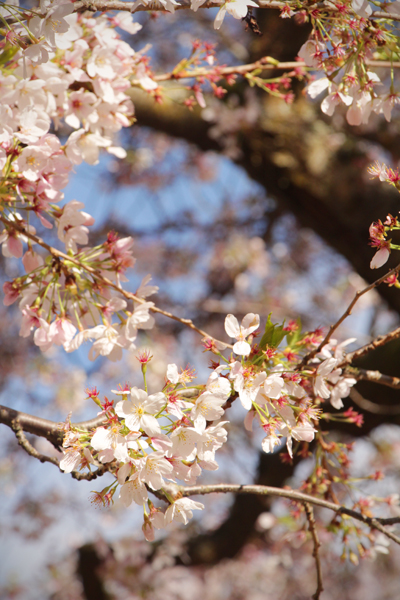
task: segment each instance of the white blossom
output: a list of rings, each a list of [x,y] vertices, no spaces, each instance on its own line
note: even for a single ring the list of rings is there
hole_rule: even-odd
[[[206,421],[213,421],[218,419],[223,415],[224,411],[222,407],[226,400],[225,396],[218,395],[207,391],[199,396],[191,412],[191,417],[193,420],[196,428],[205,426]]]
[[[177,500],[172,504],[168,508],[165,514],[165,520],[168,525],[174,520],[180,523],[187,524],[189,520],[193,517],[193,510],[201,510],[205,507],[202,503],[194,501],[188,498],[182,498]]]
[[[149,396],[145,391],[133,386],[130,393],[132,399],[118,402],[115,408],[116,414],[120,417],[125,419],[125,424],[130,430],[135,431],[142,429],[150,436],[161,434],[161,430],[157,420],[154,415],[158,413],[167,402],[165,395],[160,392]]]
[[[244,340],[253,332],[258,329],[260,321],[259,316],[250,312],[244,317],[240,326],[236,318],[230,314],[225,318],[225,331],[230,337],[239,340],[233,345],[233,350],[236,354],[246,356],[250,355],[251,348],[249,343]]]

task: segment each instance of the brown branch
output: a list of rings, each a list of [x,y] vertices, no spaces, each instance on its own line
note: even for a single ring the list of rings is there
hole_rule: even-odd
[[[46,439],[56,447],[61,448],[65,434],[65,422],[55,422],[12,409],[6,406],[0,405],[0,423],[14,429],[14,424],[18,422],[18,428],[26,432]],[[107,424],[107,419],[103,414],[92,419],[79,422],[71,423],[71,428],[81,430],[88,431]],[[181,396],[189,398],[201,393],[201,391],[194,389],[182,389],[175,392]]]
[[[60,251],[48,244],[41,238],[32,234],[23,227],[15,222],[11,222],[3,216],[0,216],[0,220],[8,227],[14,229],[47,250],[54,257],[71,263],[91,274],[94,279],[108,287],[113,289],[128,299],[143,304],[148,301],[141,298],[130,292],[123,289],[106,277],[99,271],[88,265],[82,264],[79,260]],[[225,345],[227,347],[232,348],[232,345],[218,340],[203,330],[195,326],[192,320],[179,317],[169,312],[154,306],[149,309],[151,312],[161,314],[166,317],[182,324],[203,336]]]
[[[352,373],[353,377],[358,380],[364,380],[381,384],[394,389],[400,389],[400,378],[383,374],[378,371],[367,370],[363,369],[357,369],[357,371]]]
[[[347,365],[364,356],[370,352],[378,348],[383,346],[397,338],[400,337],[400,327],[387,334],[379,336],[364,346],[355,351],[346,354],[346,355],[338,366],[339,369]],[[398,268],[396,266],[396,271]]]
[[[400,270],[400,264],[384,275],[363,289],[356,292],[352,300],[345,311],[341,316],[330,328],[327,334],[318,347],[305,356],[297,368],[298,371],[303,368],[329,341],[333,334],[347,317],[351,314],[353,308],[360,298],[365,294],[381,284],[390,276],[399,272]],[[353,355],[353,361],[355,353],[349,353],[341,364],[349,364],[351,361],[346,358]],[[395,337],[400,336],[400,328],[394,332],[398,332]],[[391,340],[387,340],[386,343]]]
[[[152,3],[148,6],[143,5],[135,6],[135,2],[120,0],[81,0],[74,3],[74,12],[83,12],[87,11],[94,12],[123,11],[127,11],[132,13],[141,12],[161,12],[166,13],[170,12],[163,7],[156,3]],[[270,1],[264,0],[258,0],[258,8],[263,9],[272,9],[279,10],[285,7],[287,3],[274,0]],[[382,11],[375,11],[369,16],[369,20],[373,20],[382,19],[394,21],[400,21],[400,15],[393,14]],[[322,12],[335,14],[339,10],[333,5],[330,7],[323,3],[315,3],[306,6],[310,10],[320,9]],[[214,8],[220,8],[225,0],[208,0],[199,8],[203,9]],[[25,20],[31,15],[43,16],[41,12],[30,9],[21,9],[20,20]],[[190,2],[184,2],[174,7],[175,11],[190,9]],[[4,16],[5,21],[11,25],[19,21],[13,16]],[[357,17],[357,13],[353,16]]]
[[[157,75],[151,76],[155,81],[160,82],[171,80],[175,80],[198,77],[206,77],[209,75],[221,75],[221,77],[234,74],[244,75],[257,69],[266,70],[272,70],[281,69],[279,70],[294,69],[300,67],[310,68],[304,62],[300,61],[283,62],[279,63],[271,57],[266,56],[255,62],[242,65],[223,67],[216,66],[212,68],[196,68],[187,71],[185,70]],[[132,85],[141,85],[139,80],[131,80]]]
[[[42,463],[49,462],[55,466],[59,467],[59,461],[56,457],[52,457],[39,453],[32,445],[28,440],[25,435],[21,426],[17,419],[11,422],[11,428],[14,432],[19,445],[31,456],[37,459]]]
[[[83,480],[90,481],[91,481],[101,476],[107,472],[109,471],[110,462],[106,465],[102,465],[98,467],[96,471],[91,472],[91,471],[84,473],[77,471],[73,471],[71,472],[71,476],[75,479],[79,481]]]
[[[55,457],[51,457],[41,453],[36,450],[26,437],[20,422],[19,422],[18,418],[12,420],[10,427],[14,432],[19,445],[31,456],[37,459],[42,463],[48,462],[55,465],[60,469],[60,461]],[[72,477],[77,480],[86,480],[88,481],[93,480],[102,475],[109,469],[106,465],[101,465],[96,471],[92,472],[83,473],[76,471],[71,472]]]
[[[386,519],[375,518],[369,517],[361,513],[347,507],[302,493],[295,490],[277,488],[269,486],[257,485],[223,484],[198,485],[183,487],[179,487],[180,496],[186,497],[194,495],[204,495],[214,493],[223,493],[252,494],[279,497],[299,502],[303,504],[307,502],[313,505],[322,507],[332,511],[339,515],[346,515],[364,523],[373,529],[376,529],[395,542],[400,545],[400,538],[384,527]],[[392,520],[389,524],[393,524]]]
[[[112,10],[123,11],[128,11],[132,13],[145,11],[158,12],[169,12],[162,6],[156,3],[152,3],[148,6],[138,5],[140,6],[135,7],[135,2],[116,0],[82,0],[74,3],[74,8],[75,12],[83,12],[87,10],[94,12],[103,12]],[[281,9],[285,6],[285,2],[260,0],[258,1],[259,8],[274,9]],[[211,8],[220,8],[224,2],[224,0],[207,0],[200,8],[204,9]],[[175,5],[175,10],[181,10],[190,9],[190,2],[185,2],[176,6]]]
[[[0,405],[0,422],[13,429],[13,423],[18,423],[19,427],[24,431],[44,438],[58,448],[62,446],[63,440],[65,434],[64,427],[65,423],[52,421],[21,412],[5,406]],[[71,427],[88,431],[105,424],[107,419],[103,416],[99,416],[91,420],[71,424]]]
[[[239,75],[244,75],[258,69],[262,71],[267,70],[291,70],[299,68],[303,68],[307,70],[316,70],[307,66],[305,62],[301,61],[277,62],[272,57],[266,56],[256,62],[240,65],[225,67],[216,66],[210,69],[204,68],[199,68],[186,71],[184,69],[179,72],[171,72],[158,75],[152,75],[152,79],[157,82],[162,82],[166,81],[202,77],[206,77],[210,75],[219,75],[223,77],[234,74]],[[371,67],[382,68],[400,68],[400,62],[396,62],[373,60],[366,60],[364,63]],[[141,85],[140,81],[135,79],[131,81],[132,85],[140,87]]]
[[[314,516],[314,512],[312,507],[307,501],[304,506],[308,522],[309,528],[313,542],[313,556],[315,560],[316,565],[317,579],[317,587],[316,592],[312,595],[313,600],[319,600],[321,594],[323,590],[322,571],[319,553],[319,549],[321,545],[319,540]]]
[[[122,11],[128,11],[132,13],[144,11],[159,12],[169,12],[165,8],[155,3],[149,6],[140,5],[135,7],[135,2],[116,0],[82,0],[74,3],[74,8],[75,12],[83,12],[87,10],[94,12],[104,12],[113,10]],[[286,2],[259,0],[258,7],[262,9],[281,9],[286,6]],[[377,11],[369,16],[369,20],[382,19],[387,19],[395,21],[400,21],[400,15],[391,14],[381,11]],[[309,10],[320,8],[324,13],[337,13],[338,9],[334,6],[328,7],[322,3],[315,3],[307,6]],[[219,8],[224,2],[224,0],[209,0],[199,7],[203,9],[212,8]],[[182,10],[191,8],[189,3],[184,3],[175,6],[175,10]]]
[[[379,519],[379,522],[383,525],[388,525],[399,524],[400,522],[400,517],[392,517],[390,518],[385,518]]]

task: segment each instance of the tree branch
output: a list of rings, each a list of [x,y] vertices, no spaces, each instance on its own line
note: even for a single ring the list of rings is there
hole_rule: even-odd
[[[301,68],[308,70],[314,70],[301,61],[278,62],[272,57],[266,56],[255,62],[246,64],[222,67],[217,65],[212,68],[195,68],[188,70],[183,69],[177,72],[173,71],[157,75],[152,75],[152,79],[157,82],[195,78],[199,77],[216,76],[224,77],[228,75],[245,75],[257,69],[261,71],[268,70],[291,70]],[[371,67],[382,68],[400,68],[400,62],[396,62],[373,60],[365,60],[366,64]],[[130,81],[133,86],[141,87],[141,81],[134,79]]]
[[[13,429],[13,423],[18,423],[20,429],[26,432],[45,438],[57,448],[61,447],[65,433],[64,428],[65,423],[52,421],[21,412],[5,406],[0,405],[0,423],[4,424]],[[71,424],[71,427],[86,430],[90,430],[105,424],[106,420],[104,416],[100,416],[90,420]]]
[[[55,457],[50,457],[46,455],[39,453],[31,444],[26,437],[20,424],[17,419],[16,419],[11,422],[11,427],[14,432],[19,445],[31,456],[38,459],[41,463],[48,462],[59,467],[59,460]]]
[[[367,517],[361,513],[347,507],[302,493],[295,490],[276,488],[268,486],[258,485],[222,484],[211,484],[209,485],[199,485],[183,487],[179,487],[180,494],[184,497],[195,495],[204,495],[214,493],[225,493],[250,494],[272,496],[285,498],[290,500],[322,507],[332,511],[339,515],[346,515],[364,523],[373,529],[377,529],[390,539],[400,545],[400,538],[384,527],[384,523],[388,524],[385,519]],[[393,524],[393,519],[391,519],[389,524]]]
[[[394,389],[400,389],[400,378],[383,374],[381,372],[374,370],[357,369],[356,373],[352,373],[353,377],[358,380],[364,380],[381,384]]]
[[[346,355],[338,366],[339,369],[351,363],[356,360],[361,358],[370,352],[378,348],[383,346],[397,338],[400,337],[400,327],[399,327],[385,335],[379,336],[364,346],[355,351],[346,354]]]
[[[46,439],[58,449],[62,446],[65,433],[65,422],[55,422],[12,409],[6,406],[0,405],[0,424],[4,424],[14,430],[14,424],[18,423],[18,428],[26,432]],[[81,430],[90,431],[107,423],[107,419],[103,414],[92,419],[79,422],[71,423],[71,428]],[[199,390],[183,389],[176,392],[181,396],[190,398],[200,393]]]
[[[82,12],[86,11],[99,12],[104,12],[113,10],[122,11],[128,11],[132,13],[145,11],[158,12],[167,12],[164,7],[156,3],[152,3],[147,6],[141,5],[135,6],[135,2],[116,0],[82,0],[74,3],[75,12]],[[258,7],[261,9],[281,9],[286,6],[286,2],[258,0]],[[369,16],[369,20],[382,19],[387,19],[395,21],[400,20],[400,15],[392,14],[381,11],[377,11]],[[319,9],[323,12],[328,13],[337,13],[338,9],[334,5],[328,6],[324,3],[315,3],[307,6],[308,9]],[[209,8],[220,8],[223,4],[225,0],[208,0],[198,8],[204,9]],[[186,2],[175,6],[175,10],[190,9],[190,4]]]
[[[16,418],[10,425],[14,432],[19,445],[31,456],[43,463],[48,462],[55,465],[60,469],[60,461],[55,457],[51,457],[38,452],[26,437],[19,422]],[[93,472],[83,473],[76,471],[71,471],[71,476],[77,480],[85,480],[89,481],[95,479],[99,476],[103,475],[108,469],[107,465],[103,465]]]
[[[307,518],[312,539],[313,539],[313,556],[315,560],[316,565],[317,579],[317,587],[316,592],[312,595],[313,600],[319,600],[321,594],[323,590],[322,572],[320,558],[319,553],[319,549],[321,545],[319,540],[314,516],[314,512],[311,505],[307,501],[304,505],[305,511]]]
[[[361,290],[356,292],[352,300],[345,311],[341,316],[330,328],[327,334],[318,347],[305,356],[297,368],[299,370],[303,368],[330,340],[333,334],[347,317],[351,314],[352,310],[359,299],[365,294],[381,284],[390,276],[399,272],[400,270],[400,263],[398,265],[380,278],[376,280]],[[355,357],[357,351],[352,353],[347,354],[345,358],[338,367],[342,366],[344,364],[349,364]],[[385,338],[391,336],[385,343],[400,335],[400,327],[386,336],[380,336]],[[378,347],[375,343],[374,348]],[[370,346],[372,343],[366,346]],[[347,357],[353,357],[350,359]]]

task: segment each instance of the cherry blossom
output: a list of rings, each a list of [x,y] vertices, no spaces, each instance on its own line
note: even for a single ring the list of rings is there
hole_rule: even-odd
[[[234,389],[238,392],[241,403],[246,410],[251,410],[252,404],[256,399],[261,390],[261,386],[264,382],[267,376],[265,372],[258,373],[254,378],[244,370],[235,377],[234,385]]]
[[[225,331],[229,336],[238,340],[233,347],[233,351],[237,354],[244,356],[249,356],[251,348],[249,343],[244,340],[252,333],[258,329],[260,321],[259,316],[250,312],[244,317],[240,326],[236,318],[230,314],[225,318]]]
[[[287,438],[286,439],[287,448],[290,456],[293,457],[292,442],[292,438],[298,441],[302,441],[311,442],[314,438],[316,430],[310,422],[297,423],[291,407],[287,406],[279,411],[280,416],[285,420],[279,427],[280,434]]]
[[[280,445],[280,439],[273,430],[262,440],[261,444],[262,448],[265,453],[273,453],[276,447]]]
[[[160,489],[165,484],[163,476],[168,477],[173,472],[173,467],[164,456],[163,452],[157,451],[135,462],[139,470],[141,480],[149,485],[154,490]]]
[[[125,437],[120,432],[120,425],[114,425],[110,430],[103,427],[98,427],[91,440],[91,444],[94,449],[99,452],[98,459],[103,463],[111,462],[114,458],[125,459],[127,458],[127,442]]]
[[[328,358],[319,365],[317,369],[317,375],[314,382],[314,393],[324,399],[328,399],[330,396],[330,391],[326,383],[326,377],[330,374],[337,364],[337,360],[334,358]]]
[[[259,7],[256,3],[251,0],[227,0],[221,7],[218,12],[214,22],[214,29],[219,29],[221,26],[224,19],[226,13],[230,14],[236,19],[242,19],[246,16],[248,11],[248,7]],[[197,10],[197,9],[205,0],[200,4],[195,0],[192,3],[193,10]]]
[[[165,520],[167,524],[168,524],[175,520],[180,523],[187,524],[189,520],[193,517],[193,510],[201,510],[205,507],[202,503],[192,500],[188,498],[182,498],[177,500],[172,504],[168,508],[165,514]]]
[[[351,389],[357,382],[356,378],[348,377],[340,377],[340,375],[337,375],[334,381],[330,375],[328,381],[334,384],[330,396],[330,402],[333,407],[339,410],[343,407],[342,398],[345,398],[349,396]]]
[[[160,427],[154,415],[159,412],[166,403],[166,397],[162,392],[148,396],[145,391],[135,387],[130,390],[131,399],[122,401],[117,404],[115,409],[118,416],[125,419],[125,424],[130,430],[135,431],[142,429],[150,436],[156,435],[161,433]]]
[[[128,340],[133,341],[137,336],[137,329],[151,329],[154,325],[154,319],[149,313],[150,308],[154,306],[154,302],[146,302],[146,303],[137,305],[134,310],[133,314],[127,319],[126,324],[125,331],[125,335]]]
[[[122,356],[122,349],[126,347],[127,341],[121,330],[121,326],[119,324],[114,326],[110,324],[105,325],[99,325],[85,332],[81,332],[82,336],[81,340],[90,339],[94,339],[96,340],[89,352],[89,359],[93,361],[100,355],[105,356],[113,362],[120,360]]]
[[[171,455],[179,456],[187,460],[193,459],[195,455],[196,443],[202,439],[202,435],[197,429],[188,427],[177,427],[171,434],[170,438],[173,444],[170,451]]]
[[[205,426],[206,421],[213,421],[219,418],[223,415],[224,411],[222,407],[226,400],[225,396],[218,394],[214,394],[207,391],[199,396],[191,412],[191,417],[193,420],[196,428]]]
[[[221,421],[217,425],[205,428],[200,424],[197,425],[197,429],[201,434],[201,438],[197,442],[197,455],[200,460],[205,461],[214,460],[216,450],[220,448],[227,441],[227,432],[223,425],[230,423],[227,421]]]
[[[147,500],[148,496],[147,489],[144,483],[141,481],[139,472],[136,472],[131,475],[127,481],[122,484],[120,491],[119,498],[125,507],[129,507],[133,501],[140,506]],[[119,470],[119,474],[122,471],[123,467]],[[129,471],[130,469],[130,465],[128,465]]]

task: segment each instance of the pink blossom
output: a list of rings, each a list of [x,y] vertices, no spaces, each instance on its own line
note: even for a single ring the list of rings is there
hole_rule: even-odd
[[[116,26],[133,35],[142,29],[142,25],[133,21],[132,15],[124,11],[120,11],[111,19],[111,23]]]
[[[370,263],[370,268],[373,269],[379,268],[385,264],[389,258],[390,254],[390,250],[391,249],[386,246],[384,246],[379,249],[375,254]]]
[[[162,452],[157,451],[135,462],[140,473],[141,480],[149,485],[154,490],[160,489],[164,484],[163,476],[167,477],[172,473],[173,469],[172,465],[166,459]]]
[[[26,273],[29,273],[43,266],[44,262],[42,257],[37,253],[30,249],[26,252],[22,258],[22,262],[24,266]]]
[[[70,342],[76,333],[77,329],[68,319],[64,318],[57,318],[51,323],[50,328],[50,335],[52,338],[52,342],[56,345],[62,345]]]
[[[4,300],[3,298],[3,303],[5,306],[9,306],[15,302],[19,297],[20,296],[20,292],[18,288],[18,286],[16,286],[14,282],[5,282],[3,285],[3,291],[5,295]]]
[[[53,344],[52,333],[50,329],[50,324],[46,321],[43,318],[39,317],[39,327],[35,330],[34,335],[34,343],[44,352],[48,350]]]

